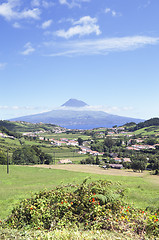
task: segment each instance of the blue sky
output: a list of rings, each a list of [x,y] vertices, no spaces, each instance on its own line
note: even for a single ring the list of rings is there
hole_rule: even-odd
[[[55,109],[69,99],[74,98],[84,101],[90,105],[90,109],[95,110],[103,110],[109,113],[125,116],[147,119],[153,117],[159,117],[159,106],[158,108],[159,96],[158,92],[159,86],[159,62],[158,58],[159,48],[159,29],[158,25],[159,19],[158,11],[159,7],[159,2],[154,0],[40,0],[0,0],[0,83],[1,87],[0,100],[0,118],[5,119],[42,112]]]

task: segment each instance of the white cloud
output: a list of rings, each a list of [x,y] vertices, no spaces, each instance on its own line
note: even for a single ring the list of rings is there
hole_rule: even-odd
[[[151,0],[148,0],[146,4],[143,6],[146,8],[151,4]]]
[[[29,18],[36,19],[36,20],[40,18],[40,15],[41,13],[39,8],[27,9],[23,10],[19,10],[21,5],[21,2],[18,0],[8,0],[7,2],[0,4],[0,16],[4,17],[6,20],[19,19],[24,19]]]
[[[111,9],[110,8],[106,8],[105,11],[105,13],[107,13],[111,12]]]
[[[52,20],[48,20],[48,21],[43,22],[41,26],[42,29],[46,29],[51,26],[51,25],[53,21]]]
[[[147,0],[146,3],[142,3],[142,5],[139,5],[138,9],[141,9],[149,7],[151,4],[151,0]]]
[[[49,48],[49,52],[51,47],[53,47],[55,52],[47,55],[52,56],[65,56],[86,55],[105,55],[109,53],[110,52],[125,51],[129,51],[144,47],[145,46],[150,45],[159,44],[159,38],[155,38],[146,36],[133,36],[131,37],[110,38],[108,38],[98,39],[98,40],[70,41],[66,43],[61,43],[61,45],[59,44],[56,45],[55,42],[48,42],[44,43],[45,46]]]
[[[121,13],[117,13],[116,11],[109,8],[106,8],[105,11],[106,14],[110,14],[114,17],[117,16],[121,16]]]
[[[42,6],[45,8],[49,8],[55,5],[55,3],[50,1],[43,0],[42,2]]]
[[[40,1],[38,0],[32,0],[31,3],[31,5],[35,7],[39,7],[40,5]]]
[[[52,1],[42,0],[32,0],[31,3],[32,6],[34,7],[38,7],[43,6],[41,7],[48,8],[53,6],[56,4]]]
[[[23,19],[24,18],[29,18],[36,19],[36,20],[40,18],[41,11],[37,8],[32,9],[26,10],[20,13],[19,14],[19,18]]]
[[[35,51],[35,50],[32,46],[30,42],[26,43],[24,47],[26,49],[22,52],[20,53],[23,55],[29,55]]]
[[[0,62],[0,70],[2,70],[6,67],[7,63],[4,63]]]
[[[67,31],[63,30],[64,29],[56,31],[55,35],[59,36],[57,37],[62,37],[67,39],[72,37],[76,35],[82,36],[91,34],[92,33],[96,33],[94,34],[99,35],[101,32],[98,25],[96,25],[97,19],[95,18],[91,18],[90,16],[87,16],[80,18],[80,20],[76,21],[73,22],[74,27],[69,28]]]
[[[116,106],[112,106],[96,105],[87,105],[89,106],[81,107],[80,110],[83,111],[101,111],[111,114],[123,114],[127,112],[129,113],[133,111],[135,109],[131,106],[120,106],[122,107]],[[74,107],[70,107],[62,106],[63,107],[58,107],[54,110],[70,110],[79,111],[79,108]]]
[[[90,24],[94,24],[98,21],[97,20],[96,18],[92,18],[89,16],[85,16],[81,18],[77,21],[75,21],[74,20],[73,25],[80,24],[85,24],[83,25]]]
[[[77,7],[79,7],[80,9],[82,2],[89,2],[92,0],[59,0],[59,3],[62,5],[66,5],[70,8]]]
[[[21,28],[21,25],[17,22],[16,21],[13,25],[14,28]]]

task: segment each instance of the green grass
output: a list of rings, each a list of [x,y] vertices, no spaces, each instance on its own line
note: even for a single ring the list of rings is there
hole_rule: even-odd
[[[55,170],[39,168],[40,169],[36,168],[21,166],[10,166],[10,173],[6,175],[6,166],[0,166],[0,214],[1,218],[5,217],[10,213],[12,208],[14,204],[18,202],[18,201],[28,197],[33,193],[39,191],[44,188],[51,189],[58,185],[62,182],[66,183],[73,182],[82,182],[82,181],[86,176],[87,178],[87,174],[78,173],[72,172],[70,173],[69,171]]]
[[[156,177],[154,182],[153,176],[137,177],[118,176],[104,175],[76,172],[71,171],[50,169],[30,167],[24,166],[10,166],[10,172],[8,175],[6,172],[6,166],[0,166],[0,220],[6,218],[11,212],[13,206],[21,200],[30,197],[34,193],[46,188],[48,189],[52,189],[56,186],[61,184],[62,182],[66,184],[69,183],[80,183],[87,177],[91,176],[91,180],[105,179],[110,180],[114,182],[120,182],[122,187],[126,188],[127,202],[134,203],[137,207],[141,208],[145,208],[149,206],[159,209],[159,183]]]

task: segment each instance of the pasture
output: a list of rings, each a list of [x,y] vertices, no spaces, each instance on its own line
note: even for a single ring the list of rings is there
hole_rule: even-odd
[[[52,189],[56,186],[62,183],[66,184],[71,183],[80,183],[87,177],[91,177],[91,180],[94,181],[101,179],[105,179],[110,180],[113,182],[119,182],[121,188],[125,188],[126,200],[129,203],[134,203],[135,206],[139,208],[144,208],[149,207],[153,209],[159,209],[159,177],[151,175],[150,176],[148,172],[140,173],[129,172],[124,170],[105,170],[101,169],[96,166],[67,165],[51,165],[53,166],[38,165],[37,167],[27,166],[10,166],[10,172],[8,175],[6,172],[6,166],[0,166],[0,220],[5,219],[11,212],[13,208],[19,201],[23,199],[28,198],[34,193],[44,189]]]

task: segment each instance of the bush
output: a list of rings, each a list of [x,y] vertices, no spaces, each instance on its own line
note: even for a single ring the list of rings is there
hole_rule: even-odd
[[[81,185],[72,185],[62,186],[50,191],[43,191],[37,194],[32,198],[23,201],[13,210],[11,215],[2,225],[4,227],[32,229],[46,229],[51,230],[67,228],[74,228],[84,230],[99,230],[101,229],[122,232],[129,231],[132,233],[142,235],[146,233],[153,235],[159,234],[159,224],[158,222],[159,212],[151,213],[147,211],[146,213],[142,210],[136,209],[133,207],[124,203],[122,199],[124,195],[124,191],[120,189],[119,185],[114,186],[110,181],[105,181],[101,180],[96,182],[87,183],[86,179]]]

